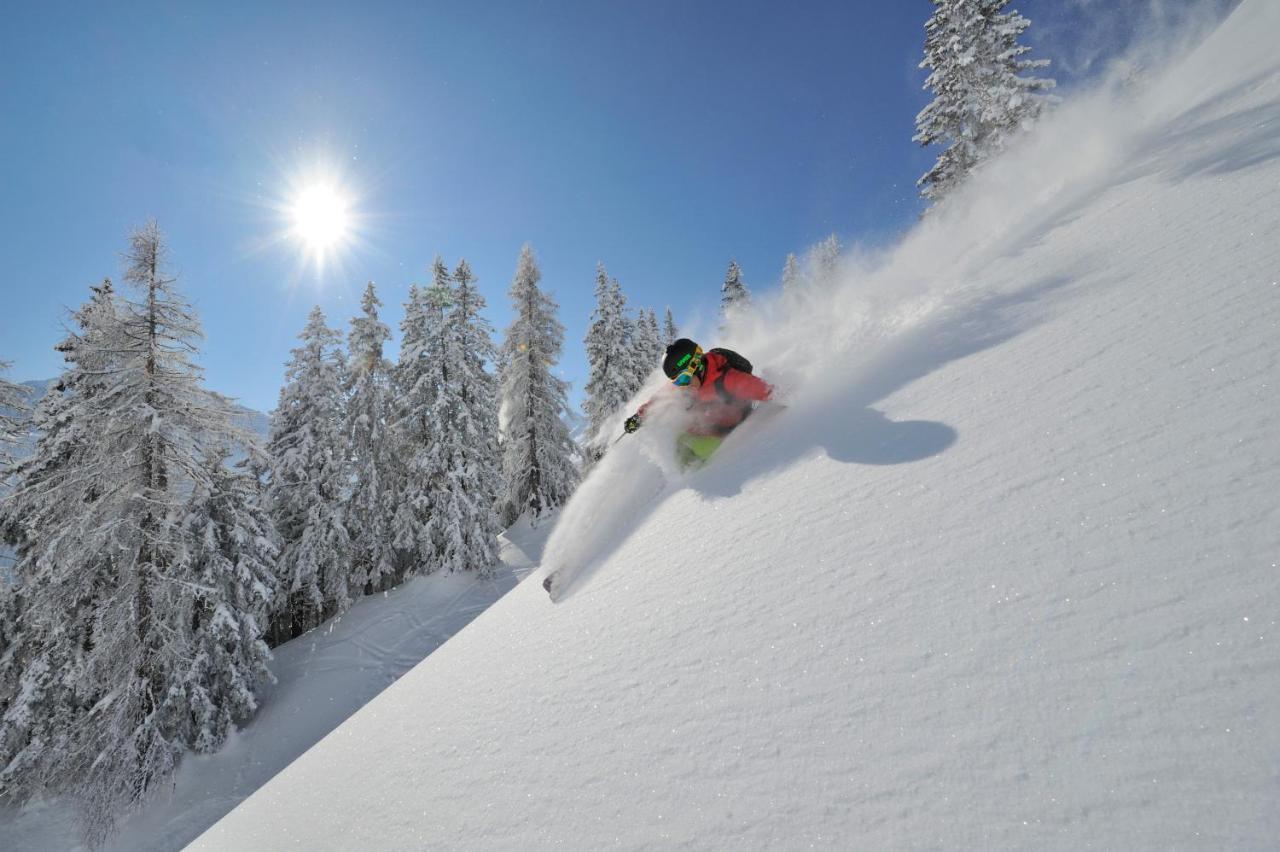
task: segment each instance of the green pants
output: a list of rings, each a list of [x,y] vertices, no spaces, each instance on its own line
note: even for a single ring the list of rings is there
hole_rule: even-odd
[[[681,467],[686,469],[703,465],[714,453],[723,441],[723,437],[715,436],[694,435],[687,433],[682,433],[677,439],[677,460]]]

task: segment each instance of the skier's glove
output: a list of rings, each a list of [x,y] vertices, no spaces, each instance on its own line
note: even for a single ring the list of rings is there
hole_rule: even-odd
[[[629,434],[636,432],[640,426],[640,419],[638,415],[633,415],[624,422],[624,431]]]

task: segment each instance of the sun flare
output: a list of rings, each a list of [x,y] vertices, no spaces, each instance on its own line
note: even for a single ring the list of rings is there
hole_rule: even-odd
[[[286,164],[283,157],[278,159],[279,181],[277,192],[261,200],[273,219],[273,227],[263,235],[261,246],[285,249],[295,256],[294,280],[308,279],[319,287],[353,273],[356,259],[370,249],[370,227],[372,219],[366,207],[368,200],[354,174],[332,157],[321,154],[305,160],[294,160],[292,165]]]
[[[319,258],[343,245],[350,236],[349,202],[334,186],[327,184],[313,184],[300,190],[289,207],[293,233],[300,240]]]

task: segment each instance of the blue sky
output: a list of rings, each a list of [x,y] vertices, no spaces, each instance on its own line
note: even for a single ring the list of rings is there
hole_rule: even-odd
[[[313,303],[344,330],[367,280],[376,281],[393,329],[411,281],[423,281],[436,253],[452,267],[464,255],[476,271],[498,333],[510,318],[505,296],[522,243],[532,242],[567,329],[563,374],[579,389],[586,378],[582,350],[597,260],[618,278],[633,305],[675,309],[677,319],[712,318],[727,261],[737,257],[751,288],[775,286],[785,257],[834,232],[846,243],[884,244],[912,223],[920,211],[913,183],[935,156],[910,144],[915,114],[927,102],[920,62],[926,1],[785,3],[729,2],[93,3],[27,3],[6,10],[0,46],[0,359],[14,361],[10,379],[47,378],[60,370],[54,345],[65,317],[105,275],[117,279],[129,229],[154,216],[168,237],[173,265],[205,325],[204,363],[210,386],[263,411],[273,407],[288,353]],[[1091,76],[1142,27],[1144,4],[1034,0],[1014,5],[1033,21],[1027,40],[1065,88]],[[279,240],[291,189],[319,170],[335,176],[352,196],[360,239],[318,272],[293,240]]]

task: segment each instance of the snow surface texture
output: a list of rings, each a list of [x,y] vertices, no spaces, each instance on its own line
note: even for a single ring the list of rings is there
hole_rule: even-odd
[[[1145,88],[1080,98],[1064,106],[1037,140],[1013,150],[885,257],[851,263],[839,290],[765,308],[790,318],[773,334],[744,330],[733,340],[768,378],[788,384],[791,406],[700,471],[666,485],[627,464],[602,465],[565,510],[543,562],[580,565],[561,603],[549,604],[536,573],[200,838],[194,849],[545,848],[1273,848],[1280,831],[1280,695],[1277,344],[1280,339],[1280,53],[1280,3],[1246,0],[1207,41]],[[797,339],[819,360],[821,382],[799,383]],[[617,498],[620,515],[596,505]]]

